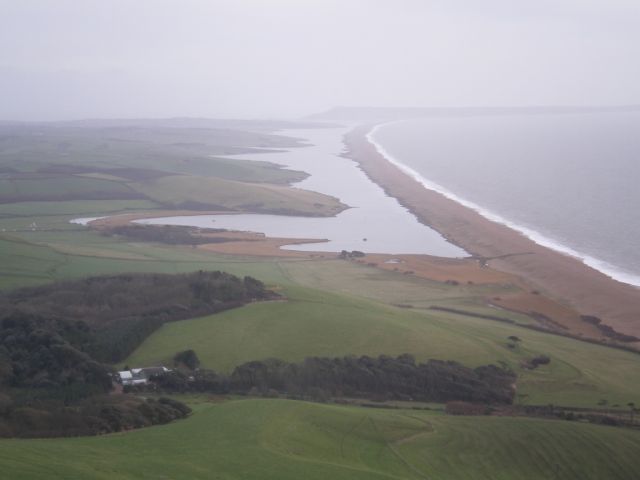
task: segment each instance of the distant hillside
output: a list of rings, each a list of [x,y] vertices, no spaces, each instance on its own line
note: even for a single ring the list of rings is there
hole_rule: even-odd
[[[549,114],[596,113],[635,111],[640,111],[640,105],[631,105],[627,106],[597,106],[587,107],[565,106],[506,107],[348,107],[342,106],[333,108],[326,111],[308,116],[303,120],[333,122],[347,121],[376,122],[425,117],[475,116],[480,115]]]
[[[257,160],[236,160],[225,156],[261,153],[306,146],[302,139],[273,134],[269,131],[298,125],[291,122],[230,121],[198,119],[170,119],[166,120],[90,120],[77,122],[0,124],[0,204],[16,204],[24,202],[123,201],[145,202],[145,208],[214,211],[227,210],[299,215],[332,216],[346,208],[336,198],[288,186],[307,177],[305,172],[290,170],[278,164]]]
[[[174,117],[172,118],[101,118],[43,122],[36,121],[28,122],[20,121],[0,120],[0,126],[38,126],[78,128],[131,128],[170,129],[174,128],[193,129],[220,129],[241,130],[255,132],[272,132],[278,130],[324,128],[336,126],[331,124],[322,124],[306,120],[253,119],[198,118],[194,117]]]

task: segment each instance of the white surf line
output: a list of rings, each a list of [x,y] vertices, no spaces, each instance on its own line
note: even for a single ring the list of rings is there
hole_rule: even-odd
[[[487,219],[505,226],[525,236],[539,245],[572,257],[613,279],[640,288],[640,276],[621,271],[615,266],[605,261],[581,252],[552,239],[532,229],[510,221],[495,213],[459,196],[437,183],[427,179],[415,170],[399,161],[374,139],[376,131],[386,125],[410,121],[411,120],[397,120],[376,125],[366,134],[366,138],[382,156],[410,177],[422,184],[424,188],[434,191],[476,212]]]

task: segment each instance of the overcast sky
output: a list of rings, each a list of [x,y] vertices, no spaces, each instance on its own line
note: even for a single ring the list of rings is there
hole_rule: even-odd
[[[206,116],[211,117],[297,117],[339,105],[372,106],[432,106],[591,105],[640,103],[640,0],[0,0],[0,120],[41,120],[110,117]]]

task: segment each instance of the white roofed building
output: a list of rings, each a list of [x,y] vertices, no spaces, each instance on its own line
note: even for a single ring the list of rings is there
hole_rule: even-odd
[[[118,374],[119,381],[123,386],[130,385],[139,385],[146,384],[152,377],[172,371],[164,366],[158,366],[156,367],[150,367],[136,368],[129,370],[119,371]]]

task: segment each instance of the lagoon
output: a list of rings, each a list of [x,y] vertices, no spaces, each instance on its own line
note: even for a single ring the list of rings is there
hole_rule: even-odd
[[[381,187],[369,180],[353,161],[341,156],[344,149],[343,136],[349,129],[345,127],[327,129],[287,130],[278,133],[306,139],[310,145],[290,150],[229,156],[239,161],[248,160],[268,161],[309,173],[309,177],[293,186],[337,197],[351,207],[334,217],[303,217],[259,214],[236,214],[171,217],[137,220],[142,224],[186,225],[200,227],[259,232],[271,237],[318,239],[322,242],[286,246],[282,248],[297,250],[334,252],[344,250],[359,250],[367,253],[422,254],[446,257],[463,257],[468,255],[465,251],[447,241],[442,235],[421,223],[394,198],[387,196]]]

